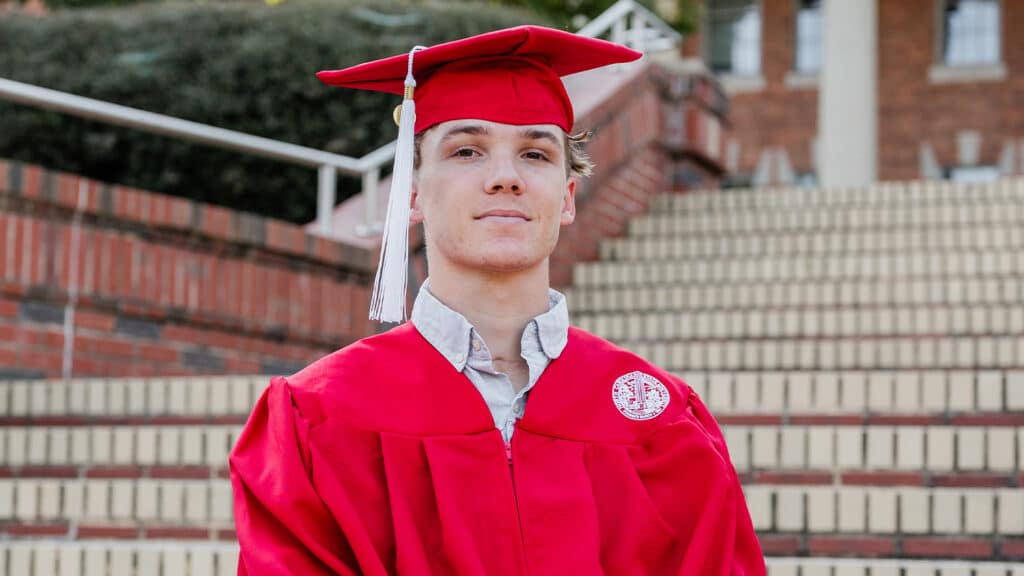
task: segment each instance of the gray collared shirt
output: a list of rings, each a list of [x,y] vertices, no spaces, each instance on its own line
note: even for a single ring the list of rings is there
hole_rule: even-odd
[[[428,282],[424,282],[415,301],[410,320],[424,338],[460,372],[470,380],[481,394],[506,442],[510,442],[515,422],[522,417],[529,392],[552,360],[559,357],[567,342],[569,320],[565,296],[557,291],[549,289],[549,310],[533,318],[527,325],[521,338],[521,356],[527,363],[529,371],[528,383],[517,394],[507,374],[495,369],[490,352],[482,337],[465,317],[445,305],[429,292]]]

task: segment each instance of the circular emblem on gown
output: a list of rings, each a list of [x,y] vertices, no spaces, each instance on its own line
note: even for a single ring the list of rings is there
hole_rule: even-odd
[[[640,371],[635,371],[618,377],[613,384],[612,397],[617,408],[627,418],[638,421],[649,420],[661,414],[668,405],[670,398],[667,388],[655,377]]]

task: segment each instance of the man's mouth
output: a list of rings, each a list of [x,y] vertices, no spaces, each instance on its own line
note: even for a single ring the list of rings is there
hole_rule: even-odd
[[[532,220],[521,211],[510,209],[491,209],[475,217],[476,220],[483,220],[495,222],[517,222],[528,221]]]

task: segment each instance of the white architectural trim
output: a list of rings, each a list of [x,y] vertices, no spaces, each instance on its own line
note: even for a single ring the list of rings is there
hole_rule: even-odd
[[[734,94],[750,92],[758,92],[765,89],[766,83],[764,76],[762,74],[754,75],[744,75],[720,74],[716,76],[720,82],[724,90],[728,94]]]
[[[945,1],[941,0],[934,0],[933,8],[934,36],[933,50],[935,63],[929,71],[929,79],[934,83],[943,83],[943,79],[934,79],[932,70],[943,69],[955,69],[966,70],[971,69],[982,70],[992,68],[1003,68],[1003,75],[1005,79],[1005,66],[1004,46],[1007,28],[1005,21],[1004,0],[997,0],[999,15],[999,28],[998,63],[966,66],[952,66],[945,64],[943,50],[944,37],[946,33],[945,27],[944,8]],[[949,82],[960,81],[988,80],[993,78],[974,78],[967,76],[961,80],[955,79],[944,80]]]
[[[1005,63],[1001,62],[997,64],[973,66],[948,66],[940,64],[932,65],[929,69],[928,74],[929,82],[933,84],[967,83],[978,82],[999,82],[1007,79],[1007,72]]]
[[[785,77],[784,82],[785,86],[790,89],[797,89],[818,88],[820,84],[820,73],[815,72],[811,73],[807,72],[789,71]]]
[[[765,57],[765,33],[764,10],[764,0],[755,0],[760,20],[760,38],[758,72],[756,75],[735,75],[728,73],[722,73],[716,74],[725,86],[724,76],[734,76],[740,78],[759,78],[762,86],[753,90],[762,90],[764,86],[764,80],[763,76]],[[706,63],[710,62],[710,45],[711,41],[710,32],[711,29],[710,24],[709,11],[706,6],[702,4],[700,23],[701,36],[700,41],[700,52],[702,60]],[[741,89],[737,91],[751,91]]]

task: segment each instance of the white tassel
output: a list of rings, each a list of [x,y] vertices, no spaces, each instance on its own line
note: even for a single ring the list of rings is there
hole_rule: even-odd
[[[406,318],[406,293],[408,266],[408,242],[415,131],[415,106],[413,94],[416,83],[413,77],[413,53],[424,48],[417,46],[409,54],[404,98],[401,107],[399,130],[388,205],[382,240],[380,257],[370,304],[369,318],[376,321],[396,323],[404,322]]]

